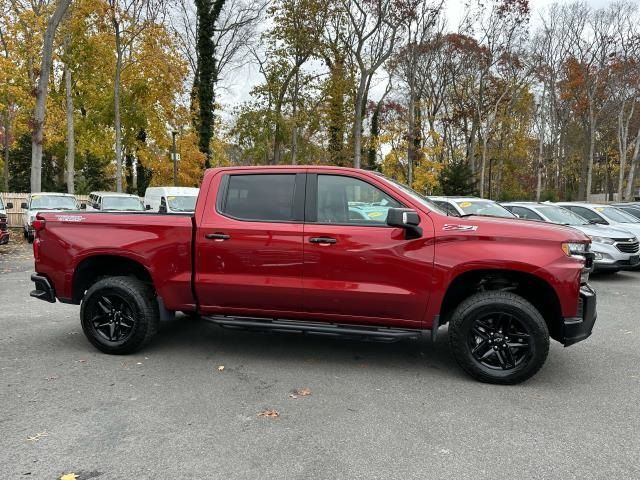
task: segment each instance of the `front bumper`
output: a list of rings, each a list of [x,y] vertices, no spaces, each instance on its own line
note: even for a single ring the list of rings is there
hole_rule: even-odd
[[[52,303],[56,302],[55,292],[53,287],[47,278],[43,276],[34,273],[31,275],[31,279],[35,284],[35,290],[30,291],[30,296],[36,298]]]
[[[596,292],[587,284],[580,286],[580,295],[577,316],[573,317],[565,317],[563,324],[562,342],[565,347],[572,345],[586,339],[591,335],[593,327],[597,318],[596,305]]]
[[[10,238],[10,235],[8,231],[0,231],[0,245],[4,245],[8,243]]]

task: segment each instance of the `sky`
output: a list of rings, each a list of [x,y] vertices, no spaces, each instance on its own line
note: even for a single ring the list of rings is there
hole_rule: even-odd
[[[230,112],[235,105],[251,100],[250,90],[261,82],[262,78],[254,65],[248,65],[230,74],[225,80],[224,85],[217,97],[226,112]],[[445,13],[449,29],[453,30],[457,27],[464,15],[464,0],[445,0]],[[550,5],[554,3],[563,4],[573,3],[574,0],[529,0],[532,14],[531,25],[535,29],[540,13]],[[384,91],[386,79],[380,78],[375,86],[374,84],[371,91],[371,97],[374,101]],[[613,0],[584,0],[593,8],[602,8],[610,4]]]

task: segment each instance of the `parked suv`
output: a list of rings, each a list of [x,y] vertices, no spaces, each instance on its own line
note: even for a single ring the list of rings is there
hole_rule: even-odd
[[[97,211],[144,211],[145,209],[141,200],[138,196],[130,194],[113,192],[91,192],[89,196],[89,203],[88,207],[92,210]]]
[[[7,209],[13,208],[13,203],[7,203],[6,206],[0,196],[0,245],[8,244],[10,235],[8,227],[8,220]]]
[[[461,217],[461,216],[476,215],[501,217],[512,218],[516,218],[516,216],[496,202],[491,200],[474,197],[454,197],[432,196],[428,198],[441,208],[447,215]]]
[[[628,231],[640,239],[640,220],[614,206],[582,202],[559,202],[558,205],[568,209],[584,218],[589,222],[593,224],[608,225],[623,229]]]
[[[22,203],[23,215],[23,228],[24,236],[29,242],[33,242],[34,236],[33,222],[39,212],[60,212],[64,211],[77,210],[83,207],[86,208],[84,204],[81,207],[73,195],[62,193],[52,193],[44,192],[29,195],[27,201]]]
[[[607,225],[592,224],[582,217],[565,208],[553,204],[529,202],[511,202],[501,204],[521,218],[571,226],[588,235],[592,240],[591,250],[594,254],[594,270],[615,272],[621,269],[632,269],[637,267],[640,262],[639,252],[640,248],[638,240],[633,234],[626,230]]]

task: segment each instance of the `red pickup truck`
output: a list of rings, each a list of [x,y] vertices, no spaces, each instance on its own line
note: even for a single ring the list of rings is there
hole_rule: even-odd
[[[220,167],[206,171],[194,215],[68,212],[39,214],[34,224],[35,289],[30,295],[47,301],[80,304],[81,325],[90,342],[105,353],[124,354],[139,350],[157,332],[159,321],[180,312],[201,316],[224,327],[362,337],[388,341],[436,334],[439,327],[448,324],[449,341],[456,360],[466,372],[484,382],[514,384],[533,376],[546,361],[550,337],[568,346],[590,336],[596,317],[596,295],[586,282],[593,257],[589,251],[590,239],[572,228],[523,220],[475,216],[449,217],[418,193],[375,172],[334,167]]]

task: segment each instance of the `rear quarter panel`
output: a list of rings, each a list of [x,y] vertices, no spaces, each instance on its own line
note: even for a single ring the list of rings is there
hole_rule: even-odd
[[[152,214],[126,214],[75,212],[67,214],[52,213],[38,215],[46,220],[45,230],[38,232],[38,258],[35,265],[36,272],[44,274],[52,281],[58,298],[71,300],[74,273],[81,262],[91,257],[99,255],[109,255],[131,259],[145,267],[153,280],[155,288],[167,308],[174,310],[192,308],[195,303],[191,291],[192,239],[192,220],[191,216]]]

